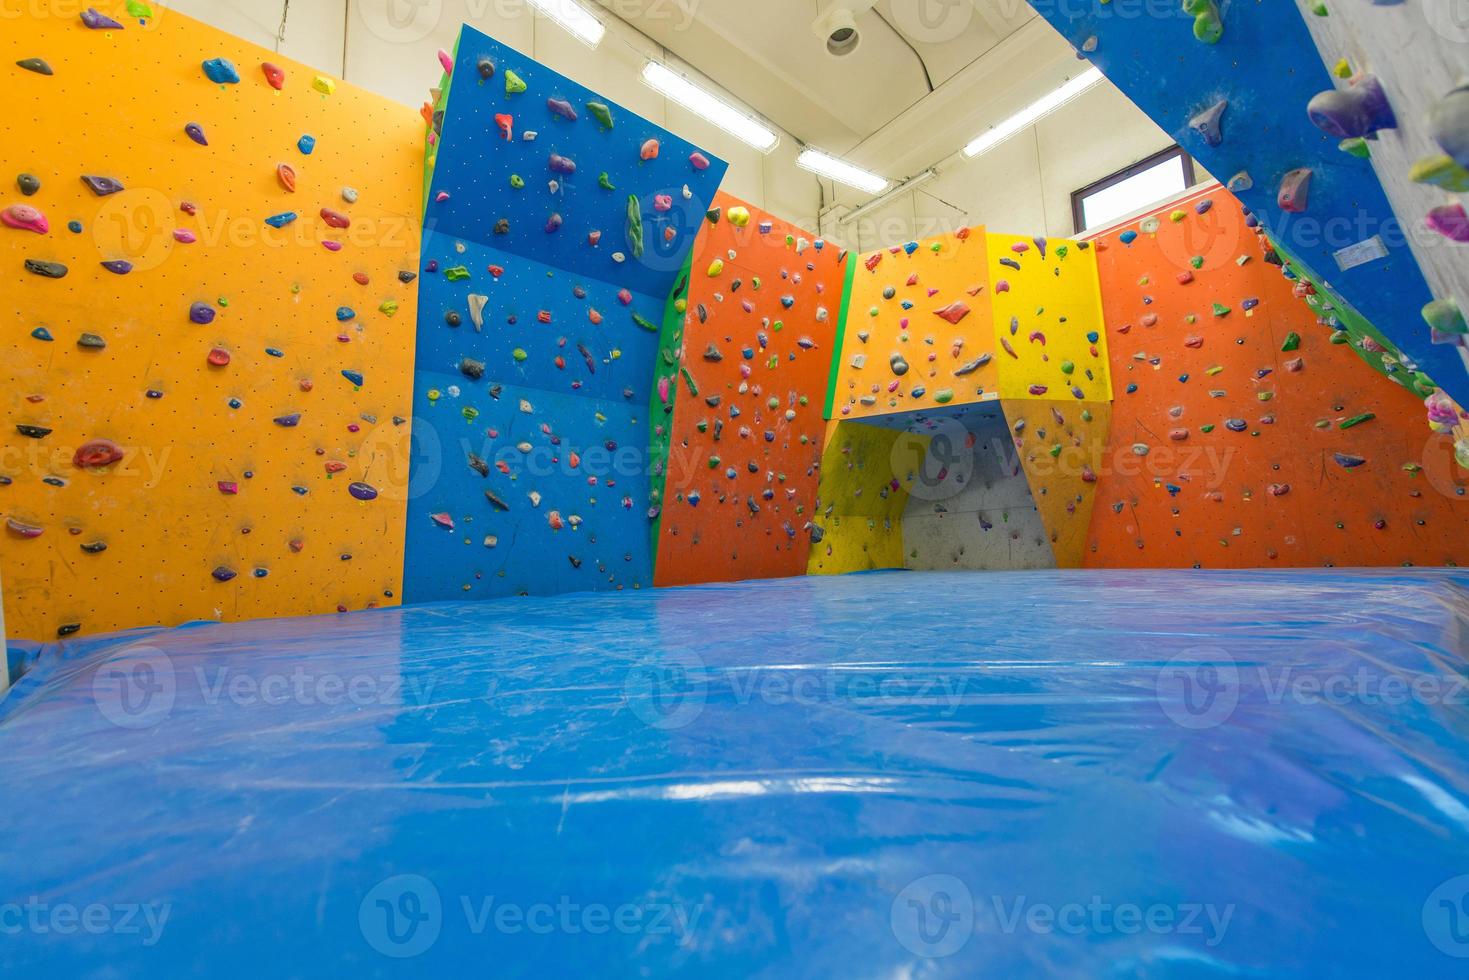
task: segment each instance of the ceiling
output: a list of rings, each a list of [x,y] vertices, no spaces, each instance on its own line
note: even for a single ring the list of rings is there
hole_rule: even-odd
[[[602,6],[666,49],[671,60],[684,62],[744,101],[748,106],[800,140],[897,177],[911,173],[955,151],[977,132],[987,99],[1003,99],[1011,75],[1024,67],[1058,61],[1074,64],[1071,47],[1022,0],[879,0],[874,6],[857,0],[834,0],[862,8],[854,17],[862,41],[856,51],[842,58],[830,56],[812,25],[830,0],[597,0]],[[1008,72],[999,86],[986,81],[988,62]]]

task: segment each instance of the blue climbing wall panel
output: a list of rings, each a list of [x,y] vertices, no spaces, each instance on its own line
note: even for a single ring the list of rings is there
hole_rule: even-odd
[[[1420,310],[1433,298],[1369,161],[1350,156],[1309,120],[1305,106],[1315,94],[1335,87],[1295,4],[1283,2],[1224,2],[1224,34],[1215,46],[1199,42],[1193,35],[1193,18],[1183,13],[1179,3],[1149,5],[1158,15],[1140,16],[1137,4],[1039,4],[1035,8],[1080,51],[1094,37],[1096,50],[1085,56],[1222,182],[1248,172],[1254,187],[1235,192],[1282,244],[1385,334],[1460,403],[1469,397],[1469,377],[1455,348],[1431,344]],[[1278,207],[1277,196],[1283,176],[1302,167],[1313,170],[1307,211],[1292,214]],[[1223,143],[1213,147],[1188,124],[1191,118],[1223,99],[1229,102],[1222,119]],[[1380,234],[1388,255],[1343,271],[1334,253]]]
[[[646,420],[663,307],[727,167],[723,162],[467,26],[459,38],[427,195],[415,381],[415,424],[404,591],[406,601],[651,586]],[[629,210],[641,215],[644,245],[639,256]]]

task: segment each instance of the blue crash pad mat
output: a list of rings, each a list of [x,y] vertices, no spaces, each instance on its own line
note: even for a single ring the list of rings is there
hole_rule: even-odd
[[[1458,571],[1320,572],[881,573],[623,593],[428,605],[327,617],[137,631],[49,646],[0,709],[0,968],[6,976],[553,976],[1358,977],[1462,975],[1469,949],[1469,721],[1465,690],[1469,575]]]

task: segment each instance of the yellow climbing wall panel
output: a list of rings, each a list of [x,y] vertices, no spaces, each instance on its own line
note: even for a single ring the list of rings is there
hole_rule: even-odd
[[[1107,403],[1112,397],[1096,254],[1088,243],[1010,235],[989,234],[988,249],[1000,393],[1003,399],[1068,399]]]
[[[915,477],[925,458],[931,437],[857,422],[834,421],[827,424],[816,513],[813,523],[820,531],[813,536],[807,574],[839,574],[855,571],[904,567],[902,519]]]
[[[1,208],[25,205],[44,214],[48,231],[0,226],[0,411],[0,558],[8,635],[36,639],[195,619],[240,619],[314,613],[397,602],[402,574],[423,129],[416,113],[155,5],[156,18],[105,0],[95,7],[122,27],[88,28],[74,2],[33,0],[0,31],[0,64],[10,109],[0,154]],[[241,78],[235,85],[211,82],[200,63],[229,58]],[[78,465],[76,451],[88,443],[97,458],[119,448],[123,459],[98,469]],[[27,259],[65,265],[64,279],[33,274]],[[82,176],[114,179],[124,190],[98,194]],[[278,91],[261,66],[268,61],[285,72]],[[288,212],[300,217],[278,229],[264,219]],[[23,195],[20,174],[39,179],[40,190]],[[15,65],[44,58],[50,75]],[[190,124],[201,128],[205,146],[185,133]]]
[[[997,397],[984,229],[978,227],[903,247],[878,250],[857,259],[834,391],[832,418],[855,419],[948,404],[968,404]]]
[[[1050,400],[1028,398],[1001,400],[1030,490],[1059,568],[1078,568],[1083,564],[1099,475],[1107,471],[1106,458],[1112,411],[1111,403]]]

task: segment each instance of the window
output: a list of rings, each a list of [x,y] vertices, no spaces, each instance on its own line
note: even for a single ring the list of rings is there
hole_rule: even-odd
[[[1181,193],[1194,184],[1194,161],[1181,147],[1174,146],[1079,190],[1072,194],[1075,227],[1078,234],[1092,229],[1096,229]]]

